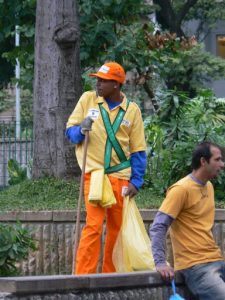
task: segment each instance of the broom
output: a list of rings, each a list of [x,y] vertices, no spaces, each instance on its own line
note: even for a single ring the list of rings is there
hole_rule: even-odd
[[[85,134],[84,149],[83,153],[82,170],[81,174],[80,183],[79,197],[77,207],[77,213],[75,229],[75,234],[74,251],[72,268],[72,272],[73,276],[75,274],[76,258],[79,241],[80,235],[80,223],[81,207],[83,195],[84,185],[84,179],[86,160],[87,154],[87,150],[89,138],[89,131],[86,131]]]

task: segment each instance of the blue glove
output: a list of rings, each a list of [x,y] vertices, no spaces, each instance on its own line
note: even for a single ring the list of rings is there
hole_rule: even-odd
[[[170,296],[169,300],[186,300],[180,296],[180,295],[176,293],[175,281],[173,280],[172,279],[171,286],[172,284],[173,295]]]

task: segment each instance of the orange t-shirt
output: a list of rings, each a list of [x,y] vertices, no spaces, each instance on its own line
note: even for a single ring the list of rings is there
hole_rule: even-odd
[[[188,175],[173,185],[168,189],[166,197],[159,210],[164,213],[169,215],[175,219],[172,223],[170,230],[170,234],[172,243],[174,258],[174,264],[175,270],[185,269],[197,264],[216,261],[223,260],[221,252],[214,240],[212,233],[212,227],[214,223],[215,206],[214,203],[214,190],[212,184],[208,181],[204,186],[195,182]]]

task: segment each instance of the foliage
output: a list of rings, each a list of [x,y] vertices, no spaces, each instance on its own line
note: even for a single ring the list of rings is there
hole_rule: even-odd
[[[33,123],[33,115],[32,108],[33,110],[33,105],[32,98],[33,100],[32,92],[28,89],[24,89],[22,90],[21,91],[21,126],[26,126]]]
[[[18,270],[17,272],[16,264],[27,257],[29,249],[34,250],[36,249],[35,243],[31,237],[29,231],[21,226],[18,222],[16,225],[0,224],[0,276],[7,276],[18,275]]]
[[[21,77],[20,84],[23,86],[32,90],[33,70],[34,52],[35,10],[36,4],[36,0],[13,0],[9,1],[3,0],[0,3],[0,45],[1,71],[4,75],[4,79],[0,77],[0,86],[5,82],[9,82],[11,76],[12,76],[14,67],[16,63],[16,58],[18,58],[20,62],[21,70]],[[19,26],[20,38],[20,46],[15,48],[15,27],[17,25]]]
[[[195,99],[189,99],[184,93],[173,91],[167,91],[161,95],[162,104],[158,114],[150,117],[145,121],[146,135],[149,146],[149,158],[148,173],[146,177],[146,182],[157,190],[163,193],[167,187],[191,171],[191,159],[192,151],[196,144],[204,140],[208,140],[219,144],[225,146],[224,140],[225,134],[224,124],[225,122],[225,99],[218,99],[213,95],[211,91],[203,90]],[[224,179],[224,174],[215,181],[216,195],[219,200],[225,188]]]
[[[0,123],[0,138],[3,140],[1,141],[5,142],[7,138],[9,142],[15,141],[16,137],[16,123],[15,121],[5,122]],[[21,120],[20,134],[19,138],[27,142],[28,142],[32,141],[33,137],[33,130],[32,123],[26,123]]]
[[[185,29],[185,22],[192,20],[198,21],[198,23],[195,34],[199,40],[203,32],[205,37],[207,29],[213,28],[218,20],[225,20],[225,2],[222,0],[215,1],[207,0],[189,0],[185,1],[177,0],[169,1],[171,0],[153,0],[154,5],[155,3],[157,14],[157,20],[163,30],[167,30],[178,34],[178,36],[183,36],[187,35],[188,31],[187,26]]]
[[[0,39],[0,70],[1,68],[2,72],[0,72],[0,88],[2,88],[7,85],[11,78],[13,77],[14,73],[14,69],[11,63],[6,60],[6,59],[2,57],[2,53],[4,53],[10,51],[12,47],[10,41],[7,40],[3,41]],[[2,36],[0,32],[0,36],[1,37]],[[1,23],[1,19],[0,21]]]
[[[20,92],[20,110],[21,126],[27,126],[28,124],[32,124],[33,120],[32,107],[32,94],[30,90],[21,89]],[[15,90],[11,87],[6,88],[8,89],[4,89],[0,90],[0,112],[6,111],[11,108],[15,107]]]
[[[146,125],[151,145],[151,151],[154,155],[150,162],[155,164],[150,171],[155,170],[156,180],[158,179],[157,188],[163,190],[177,176],[183,174],[190,166],[190,152],[193,145],[202,139],[209,138],[223,140],[224,134],[222,126],[223,120],[220,113],[214,113],[219,107],[218,102],[213,112],[207,99],[212,99],[216,104],[216,99],[208,95],[201,95],[192,100],[188,97],[195,97],[200,90],[207,84],[209,79],[215,79],[224,76],[225,62],[205,52],[201,45],[191,45],[191,47],[184,47],[184,39],[175,37],[165,39],[163,44],[152,46],[152,41],[164,37],[164,32],[153,36],[154,26],[149,19],[149,15],[155,7],[143,0],[130,0],[126,1],[116,0],[79,0],[80,25],[82,34],[80,52],[81,64],[84,75],[84,86],[86,90],[92,88],[93,81],[87,77],[87,73],[107,60],[116,60],[124,66],[127,71],[132,70],[134,75],[129,81],[130,91],[127,95],[136,95],[142,100],[148,97],[152,100],[158,115],[148,118],[151,122]],[[31,88],[32,80],[34,32],[35,0],[13,0],[9,2],[2,0],[0,4],[0,41],[7,43],[11,42],[9,51],[14,48],[13,38],[15,25],[19,23],[21,32],[21,47],[8,52],[3,56],[15,64],[15,58],[19,57],[22,67],[22,79],[20,83]],[[164,27],[172,32],[182,33],[184,21],[199,17],[200,23],[211,22],[211,26],[222,15],[218,8],[222,11],[223,7],[209,0],[187,1],[165,1],[155,0],[154,3],[158,5],[159,10],[166,12],[171,23],[167,23],[167,18],[162,12],[160,20]],[[166,175],[161,174],[157,177],[158,164],[162,162]],[[166,92],[161,92],[161,87],[170,89]],[[180,90],[188,92],[186,94],[177,92]],[[157,144],[158,150],[153,146],[153,142]],[[178,32],[173,25],[178,24]],[[177,161],[183,163],[178,165]]]
[[[145,5],[143,1],[111,1],[113,0],[98,2],[92,0],[86,1],[80,0],[80,10],[82,35],[81,40],[81,65],[85,72],[90,72],[90,68],[94,68],[100,65],[107,60],[115,60],[122,64],[129,71],[131,69],[134,75],[132,80],[128,84],[129,87],[136,85],[139,90],[144,89],[148,98],[155,99],[155,93],[159,85],[165,85],[170,89],[175,89],[187,92],[191,97],[195,96],[200,89],[204,88],[209,81],[223,77],[225,70],[225,61],[206,52],[200,44],[199,46],[194,38],[178,38],[175,34],[161,33],[153,34],[154,26],[146,15],[155,7],[150,5]],[[88,84],[85,80],[85,89],[92,81],[88,80]]]
[[[86,73],[100,65],[107,60],[115,60],[122,64],[128,71],[133,69],[134,77],[130,83],[130,90],[133,85],[137,85],[139,90],[143,89],[150,99],[154,99],[155,87],[165,82],[169,89],[177,89],[189,92],[189,96],[195,96],[199,89],[205,86],[208,79],[216,79],[224,76],[225,64],[222,59],[215,58],[206,52],[198,46],[183,52],[182,45],[183,40],[175,39],[171,44],[169,40],[164,48],[150,48],[149,39],[153,37],[154,26],[149,19],[149,14],[155,10],[155,6],[143,0],[131,0],[127,1],[115,0],[104,0],[100,1],[90,0],[79,0],[80,26],[82,32],[81,39],[80,54],[81,64],[84,76],[84,90],[92,87],[93,81],[86,82],[87,78]],[[0,28],[2,32],[0,40],[4,41],[12,40],[16,23],[20,25],[21,37],[21,45],[17,50],[12,43],[10,51],[3,55],[13,64],[18,56],[22,67],[22,74],[21,85],[32,89],[34,51],[33,53],[34,37],[35,0],[13,0],[13,2],[1,1],[0,6]],[[181,25],[183,21],[201,17],[201,15],[205,15],[204,20],[213,24],[220,16],[222,19],[223,3],[213,3],[208,0],[199,0],[195,5],[189,1],[186,6],[179,0],[170,3],[170,7],[168,1],[161,5],[162,1],[154,1],[158,6],[159,11],[169,7],[166,11],[170,15],[174,13],[170,20]],[[135,96],[142,98],[143,93],[136,93]],[[166,26],[168,30],[174,32],[172,27]],[[166,20],[160,18],[161,23]]]
[[[201,31],[208,29],[208,31],[213,28],[215,27],[217,21],[220,20],[225,20],[225,2],[220,0],[216,1],[204,0],[198,0],[196,4],[190,9],[189,14],[186,16],[185,20],[192,20],[196,19],[199,20],[198,28],[197,28],[196,32],[196,36],[200,38],[203,32]],[[206,36],[207,32],[203,35]]]
[[[106,0],[102,1],[88,0],[79,0],[80,22],[80,26],[82,31],[81,42],[81,54],[80,52],[81,64],[84,69],[101,65],[106,60],[116,60],[126,66],[129,60],[126,56],[130,56],[130,44],[133,43],[133,32],[136,26],[140,27],[140,17],[147,17],[147,13],[151,12],[151,7],[148,7],[143,0],[130,0],[126,1],[116,0]],[[140,50],[142,42],[140,43],[139,48]]]
[[[72,210],[76,209],[79,195],[79,183],[74,180],[64,181],[66,180],[57,179],[49,177],[45,177],[37,180],[26,180],[16,185],[10,186],[5,189],[0,191],[0,211],[27,211],[34,210],[32,211],[49,210]],[[136,198],[137,204],[139,208],[156,208],[160,205],[162,198],[156,191],[147,187],[140,190]],[[83,209],[84,207],[84,203],[82,203]]]
[[[149,67],[150,55],[144,35],[146,30],[153,33],[154,27],[148,17],[153,9],[142,0],[134,1],[136,0],[122,1],[115,0],[101,1],[97,2],[93,0],[85,1],[79,0],[80,18],[80,26],[82,31],[80,53],[81,64],[84,76],[84,90],[92,88],[95,81],[88,79],[86,74],[94,70],[107,60],[114,60],[120,63],[125,67],[126,71],[132,70],[133,74],[130,78],[129,82],[126,86],[126,93],[130,98],[135,99],[139,102],[143,103],[143,99],[147,96],[143,88],[144,84],[140,83],[146,72]],[[151,93],[151,88],[147,87],[147,91]]]
[[[176,89],[188,92],[189,96],[192,97],[196,96],[199,90],[206,87],[209,81],[212,81],[219,78],[224,78],[225,66],[224,60],[208,53],[203,48],[200,44],[185,51],[182,51],[182,46],[179,40],[183,40],[185,36],[188,37],[189,29],[185,22],[194,19],[198,25],[193,33],[199,42],[202,37],[203,32],[207,36],[207,30],[213,27],[218,20],[223,20],[225,15],[225,6],[224,1],[212,1],[208,0],[184,1],[177,0],[173,1],[167,0],[164,1],[158,0],[153,1],[156,6],[157,18],[159,26],[163,29],[176,34],[179,38],[173,41],[172,42],[169,38],[166,47],[155,48],[151,61],[154,67],[154,71],[164,80],[168,89]]]
[[[10,159],[8,162],[8,168],[9,178],[10,176],[9,182],[8,180],[9,185],[14,185],[19,183],[27,179],[27,169],[20,166],[16,160]]]
[[[48,177],[44,177],[38,180],[27,180],[23,181],[16,185],[11,186],[0,192],[0,211],[15,210],[50,210],[71,209],[75,209],[77,202],[79,194],[79,184],[74,180],[65,181],[65,180]]]
[[[164,81],[168,89],[174,89],[187,92],[190,97],[196,96],[199,90],[205,87],[207,83],[213,80],[224,77],[225,69],[225,60],[214,56],[204,50],[203,45],[197,43],[196,39],[192,37],[190,38],[179,38],[174,34],[165,33],[165,34],[157,32],[156,36],[146,30],[145,31],[145,36],[147,47],[150,51],[147,52],[148,58],[146,56],[146,61],[148,60],[152,62],[151,72],[157,73],[160,78]],[[154,79],[147,74],[144,78],[148,81]]]
[[[13,106],[12,100],[11,97],[10,98],[6,90],[0,90],[0,112],[1,112],[5,111]]]

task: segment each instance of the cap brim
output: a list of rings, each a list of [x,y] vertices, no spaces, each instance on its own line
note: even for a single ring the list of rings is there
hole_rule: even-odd
[[[91,77],[95,77],[107,80],[115,81],[120,83],[123,84],[124,82],[125,81],[121,82],[121,80],[118,80],[118,78],[111,77],[109,78],[108,74],[98,73],[93,73],[88,75]]]
[[[101,78],[107,80],[116,80],[111,78],[109,78],[106,74],[92,73],[94,74],[89,74],[90,77],[96,77]]]
[[[88,75],[91,77],[97,77],[97,74],[95,73],[93,73]]]

